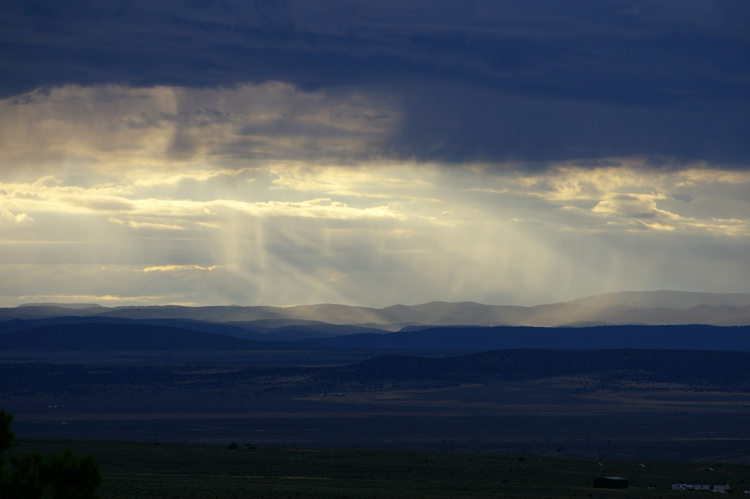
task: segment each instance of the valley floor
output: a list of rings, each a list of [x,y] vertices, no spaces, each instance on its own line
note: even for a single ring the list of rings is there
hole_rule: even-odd
[[[750,464],[750,393],[697,391],[676,386],[609,390],[598,389],[587,380],[549,379],[420,389],[387,388],[370,390],[307,394],[265,395],[254,390],[227,387],[181,390],[160,388],[117,390],[105,393],[19,394],[3,399],[3,407],[15,415],[14,430],[19,437],[181,442],[328,448],[371,448],[494,453],[568,457],[638,459],[685,461],[707,460]]]

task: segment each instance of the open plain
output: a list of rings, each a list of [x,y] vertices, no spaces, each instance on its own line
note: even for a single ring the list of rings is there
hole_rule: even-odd
[[[236,442],[288,447],[412,449],[439,451],[484,452],[549,456],[696,461],[707,460],[750,464],[750,393],[737,387],[720,389],[706,384],[665,383],[600,374],[508,380],[496,379],[470,383],[447,379],[409,379],[405,374],[387,381],[376,379],[367,382],[344,376],[338,369],[267,368],[247,369],[228,366],[89,366],[9,364],[3,367],[3,406],[15,415],[14,428],[19,437],[121,440],[225,444]]]

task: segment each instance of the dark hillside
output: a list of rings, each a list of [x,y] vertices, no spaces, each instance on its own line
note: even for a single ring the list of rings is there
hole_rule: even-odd
[[[610,350],[581,352],[522,349],[484,352],[465,356],[445,358],[434,358],[395,356],[376,357],[348,367],[335,368],[338,376],[366,383],[383,381],[436,380],[468,383],[507,380],[535,379],[558,376],[599,375],[605,374],[617,379],[639,382],[648,382],[692,384],[706,383],[723,387],[750,388],[750,352],[710,352],[667,350]]]
[[[314,350],[327,348],[323,346],[297,343],[252,341],[225,335],[179,328],[137,324],[81,323],[77,324],[57,324],[38,327],[4,334],[0,338],[0,350],[49,352],[54,351],[149,351],[214,350],[221,351],[244,350]]]
[[[269,329],[266,333],[268,340],[277,341],[298,341],[313,337],[331,337],[358,334],[370,334],[383,335],[384,331],[371,328],[356,326],[340,325],[309,321],[303,324],[298,324],[286,325]],[[248,327],[252,327],[253,323],[247,323]]]
[[[419,349],[426,348],[444,349],[485,350],[536,348],[570,350],[623,349],[674,349],[740,351],[750,351],[750,326],[725,327],[704,325],[666,325],[658,326],[630,325],[626,326],[610,326],[555,328],[501,326],[495,327],[468,326],[454,327],[434,327],[419,329],[411,328],[388,334],[361,334],[305,340],[334,347]]]
[[[29,329],[34,327],[34,325],[28,321],[26,321],[19,319],[15,319],[8,321],[0,322],[0,335],[24,330]]]
[[[294,341],[314,337],[325,337],[366,333],[384,333],[380,330],[357,326],[331,324],[323,322],[288,319],[274,319],[239,322],[214,322],[190,319],[137,319],[103,316],[84,317],[72,315],[63,316],[23,319],[0,322],[0,335],[7,333],[44,326],[67,324],[117,324],[157,326],[200,331],[225,335],[256,341]]]
[[[132,319],[103,316],[91,317],[63,316],[29,320],[25,322],[36,327],[63,324],[115,324],[155,326],[200,331],[225,335],[251,340],[264,341],[266,337],[251,327],[247,328],[229,324],[188,319]]]

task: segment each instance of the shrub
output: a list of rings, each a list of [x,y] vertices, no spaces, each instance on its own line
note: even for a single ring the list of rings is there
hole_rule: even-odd
[[[54,499],[98,499],[99,495],[96,490],[102,481],[98,465],[91,455],[79,459],[69,448],[62,454],[55,454],[51,459],[45,459],[39,452],[22,456],[14,455],[10,457],[11,469],[6,469],[3,453],[13,447],[14,434],[9,430],[13,417],[2,409],[0,413],[0,496],[4,499],[38,499],[50,497]]]

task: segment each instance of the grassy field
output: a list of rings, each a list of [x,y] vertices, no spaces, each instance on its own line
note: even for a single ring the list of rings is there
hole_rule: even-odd
[[[353,450],[264,447],[249,447],[240,442],[237,450],[221,445],[115,441],[19,439],[15,453],[38,451],[48,455],[71,447],[78,455],[92,454],[100,464],[103,475],[102,498],[452,498],[557,498],[561,497],[600,498],[646,498],[691,497],[698,492],[669,491],[673,482],[729,483],[737,491],[750,490],[750,466],[698,463],[601,460],[486,454],[392,450]],[[594,489],[592,485],[594,477],[612,475],[626,477],[634,488],[627,490]]]

